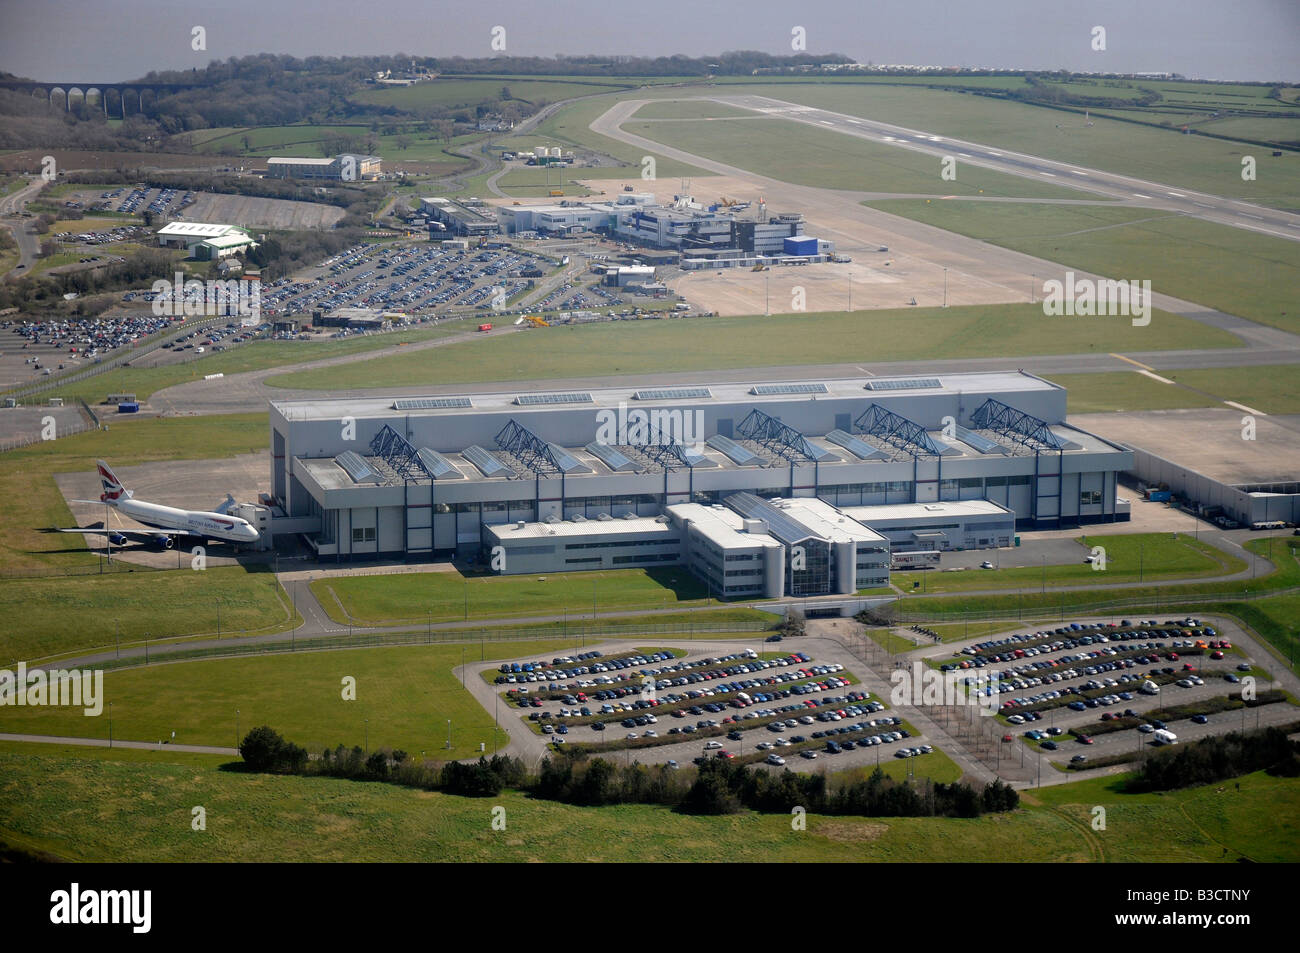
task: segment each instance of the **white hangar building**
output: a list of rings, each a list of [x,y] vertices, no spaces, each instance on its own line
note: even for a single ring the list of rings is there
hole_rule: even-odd
[[[1009,545],[1015,528],[1064,527],[1128,520],[1128,504],[1117,499],[1117,475],[1133,465],[1132,451],[1067,425],[1065,389],[1026,372],[995,372],[916,377],[623,387],[564,393],[512,393],[271,401],[272,495],[281,516],[272,531],[302,533],[321,558],[418,557],[456,552],[464,556],[505,555],[499,571],[511,573],[684,564],[726,594],[796,595],[850,591],[887,581],[890,550]]]

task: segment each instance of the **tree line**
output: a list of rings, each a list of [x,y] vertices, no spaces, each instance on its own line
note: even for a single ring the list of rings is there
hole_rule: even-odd
[[[789,814],[797,808],[814,814],[886,817],[972,817],[1015,810],[1019,805],[1019,793],[998,779],[979,789],[963,781],[947,784],[922,778],[912,782],[890,778],[878,767],[864,780],[831,780],[824,774],[803,775],[789,771],[750,770],[725,759],[711,759],[692,771],[676,770],[667,765],[623,764],[579,755],[546,758],[536,773],[530,772],[521,760],[499,755],[469,763],[416,761],[405,751],[384,749],[368,754],[360,747],[326,749],[313,760],[304,749],[287,741],[267,725],[252,730],[239,749],[247,768],[259,772],[337,777],[389,783],[469,797],[495,797],[507,788],[524,791],[537,798],[581,806],[628,804],[658,804],[686,814],[721,815],[745,811]]]

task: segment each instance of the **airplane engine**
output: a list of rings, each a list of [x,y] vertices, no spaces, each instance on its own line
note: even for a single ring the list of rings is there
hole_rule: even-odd
[[[154,537],[154,543],[161,548],[169,550],[174,548],[175,543],[173,537],[163,534],[159,534]]]
[[[119,546],[123,546],[128,542],[128,538],[126,536],[119,533],[109,533],[109,540],[112,545]]]

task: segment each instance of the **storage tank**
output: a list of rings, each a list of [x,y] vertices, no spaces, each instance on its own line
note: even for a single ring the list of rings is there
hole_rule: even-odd
[[[832,544],[835,563],[835,590],[837,594],[851,595],[856,593],[856,547],[853,540],[837,541]]]
[[[785,547],[777,545],[764,548],[764,597],[769,598],[783,598],[785,594]]]

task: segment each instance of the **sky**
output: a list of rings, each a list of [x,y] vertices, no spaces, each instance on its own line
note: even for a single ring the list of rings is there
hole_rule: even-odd
[[[704,56],[730,50],[759,50],[775,54],[791,52],[792,31],[802,27],[809,53],[840,53],[860,62],[1046,70],[1182,73],[1190,78],[1300,82],[1300,0],[810,0],[477,0],[471,3],[442,0],[386,0],[372,7],[362,0],[225,0],[207,5],[187,0],[0,0],[0,69],[41,81],[118,82],[142,76],[152,69],[187,69],[230,57],[263,52],[314,55],[408,54],[430,56],[492,56],[493,27],[505,27],[506,53],[529,56],[565,54]],[[206,32],[206,50],[192,49],[193,28]],[[1105,49],[1094,49],[1095,27],[1104,28]]]

